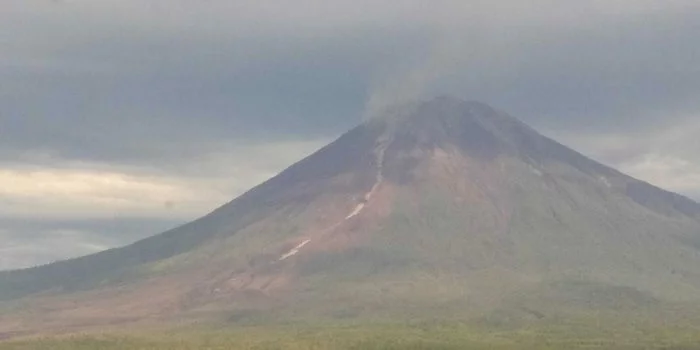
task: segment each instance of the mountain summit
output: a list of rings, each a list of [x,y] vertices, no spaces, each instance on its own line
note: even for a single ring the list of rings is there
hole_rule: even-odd
[[[295,319],[380,318],[405,319],[433,317],[494,322],[527,321],[598,312],[636,312],[641,308],[670,311],[680,305],[700,305],[700,204],[632,178],[588,158],[540,134],[518,120],[487,105],[440,96],[432,100],[399,106],[354,128],[329,145],[201,219],[126,247],[32,269],[0,273],[0,299],[11,306],[20,301],[32,310],[49,310],[41,313],[0,312],[0,330],[34,326],[49,327],[157,320],[206,318],[258,322]]]

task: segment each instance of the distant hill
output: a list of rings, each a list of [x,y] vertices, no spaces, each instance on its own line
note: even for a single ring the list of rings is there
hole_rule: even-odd
[[[471,320],[499,325],[599,312],[623,315],[651,310],[659,315],[700,307],[700,204],[620,173],[543,136],[516,119],[484,104],[446,97],[398,106],[352,129],[331,144],[201,219],[126,247],[30,269],[0,273],[0,333],[26,329],[77,328],[103,324],[202,319],[232,322],[277,322],[281,320],[360,319],[407,320],[425,318]]]

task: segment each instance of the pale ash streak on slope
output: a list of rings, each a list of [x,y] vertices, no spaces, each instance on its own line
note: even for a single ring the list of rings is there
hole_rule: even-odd
[[[307,239],[295,247],[287,253],[282,256],[277,261],[281,261],[286,259],[297,254],[305,245],[311,242],[311,240]]]
[[[380,186],[384,179],[383,170],[383,164],[385,152],[387,147],[390,142],[390,137],[385,140],[380,140],[380,147],[376,150],[376,154],[377,170],[376,180],[370,191],[365,194],[362,202],[356,206],[354,210],[344,219],[347,220],[356,216],[360,214]]]
[[[381,137],[375,150],[375,160],[377,167],[376,181],[371,188],[363,197],[362,202],[357,205],[344,219],[327,228],[321,236],[323,236],[332,231],[346,221],[358,216],[365,208],[384,180],[383,165],[386,151],[393,138],[390,131],[388,131]],[[283,261],[299,253],[301,249],[312,241],[311,239],[307,239],[280,257],[277,261]]]

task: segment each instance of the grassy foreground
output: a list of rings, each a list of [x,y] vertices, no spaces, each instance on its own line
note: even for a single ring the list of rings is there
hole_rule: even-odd
[[[560,325],[508,331],[488,331],[464,325],[427,325],[280,326],[270,327],[242,327],[226,329],[163,331],[149,333],[137,332],[128,333],[122,332],[27,339],[0,342],[0,350],[110,350],[114,349],[175,350],[206,349],[210,350],[239,349],[271,350],[278,349],[304,350],[309,349],[369,349],[492,349],[496,350],[519,349],[622,349],[649,349],[682,350],[700,349],[700,331],[682,330],[644,330],[631,327],[617,331],[598,329],[590,329]]]

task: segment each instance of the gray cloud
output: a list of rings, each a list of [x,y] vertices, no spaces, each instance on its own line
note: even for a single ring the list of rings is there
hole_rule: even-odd
[[[641,119],[653,123],[671,108],[674,114],[699,109],[695,98],[700,79],[694,60],[699,49],[693,36],[700,22],[698,6],[687,0],[661,6],[657,2],[587,1],[563,5],[552,1],[537,1],[524,7],[517,2],[439,1],[428,9],[418,0],[397,4],[373,4],[372,11],[357,10],[363,6],[348,2],[299,1],[292,5],[267,6],[243,1],[234,5],[219,0],[196,5],[185,1],[103,2],[70,1],[52,5],[38,1],[16,6],[21,22],[9,11],[4,25],[14,37],[5,39],[13,66],[0,72],[4,81],[2,123],[25,132],[4,132],[4,146],[59,148],[70,157],[85,158],[95,145],[97,159],[129,155],[162,156],[175,140],[184,146],[176,151],[200,154],[203,148],[219,146],[214,140],[237,138],[249,143],[251,134],[256,138],[315,133],[325,135],[337,133],[357,122],[363,102],[370,95],[393,102],[406,96],[445,91],[492,102],[535,124],[557,124],[559,128],[587,127],[638,126]]]
[[[0,13],[0,159],[0,175],[15,180],[34,174],[40,180],[87,184],[65,201],[75,204],[62,209],[60,219],[77,221],[86,203],[104,203],[86,216],[96,219],[114,215],[128,222],[137,210],[153,220],[183,221],[201,214],[283,168],[386,105],[420,96],[448,93],[493,104],[583,152],[647,180],[697,198],[700,193],[700,147],[694,133],[700,119],[700,69],[696,63],[700,53],[700,3],[694,0],[661,1],[653,0],[519,1],[404,1],[398,2],[297,0],[293,2],[149,0],[32,0],[7,2]],[[54,195],[41,200],[8,189],[0,192],[0,217],[27,219],[28,208],[41,208],[42,217],[52,210]],[[33,230],[48,238],[59,232],[91,232],[70,237],[87,242],[101,229],[66,227],[37,218],[48,226]],[[122,195],[117,205],[108,201],[115,192],[165,194],[183,202],[172,211],[163,208],[164,199],[145,201]],[[120,179],[123,188],[104,187],[98,178]],[[149,209],[131,205],[146,202]],[[29,232],[15,227],[6,231]]]
[[[9,218],[3,218],[0,227],[0,270],[7,269],[23,268],[52,262],[59,259],[63,259],[83,255],[133,242],[151,235],[155,232],[161,232],[175,226],[179,222],[173,220],[143,219],[62,220],[34,221],[20,220]]]

